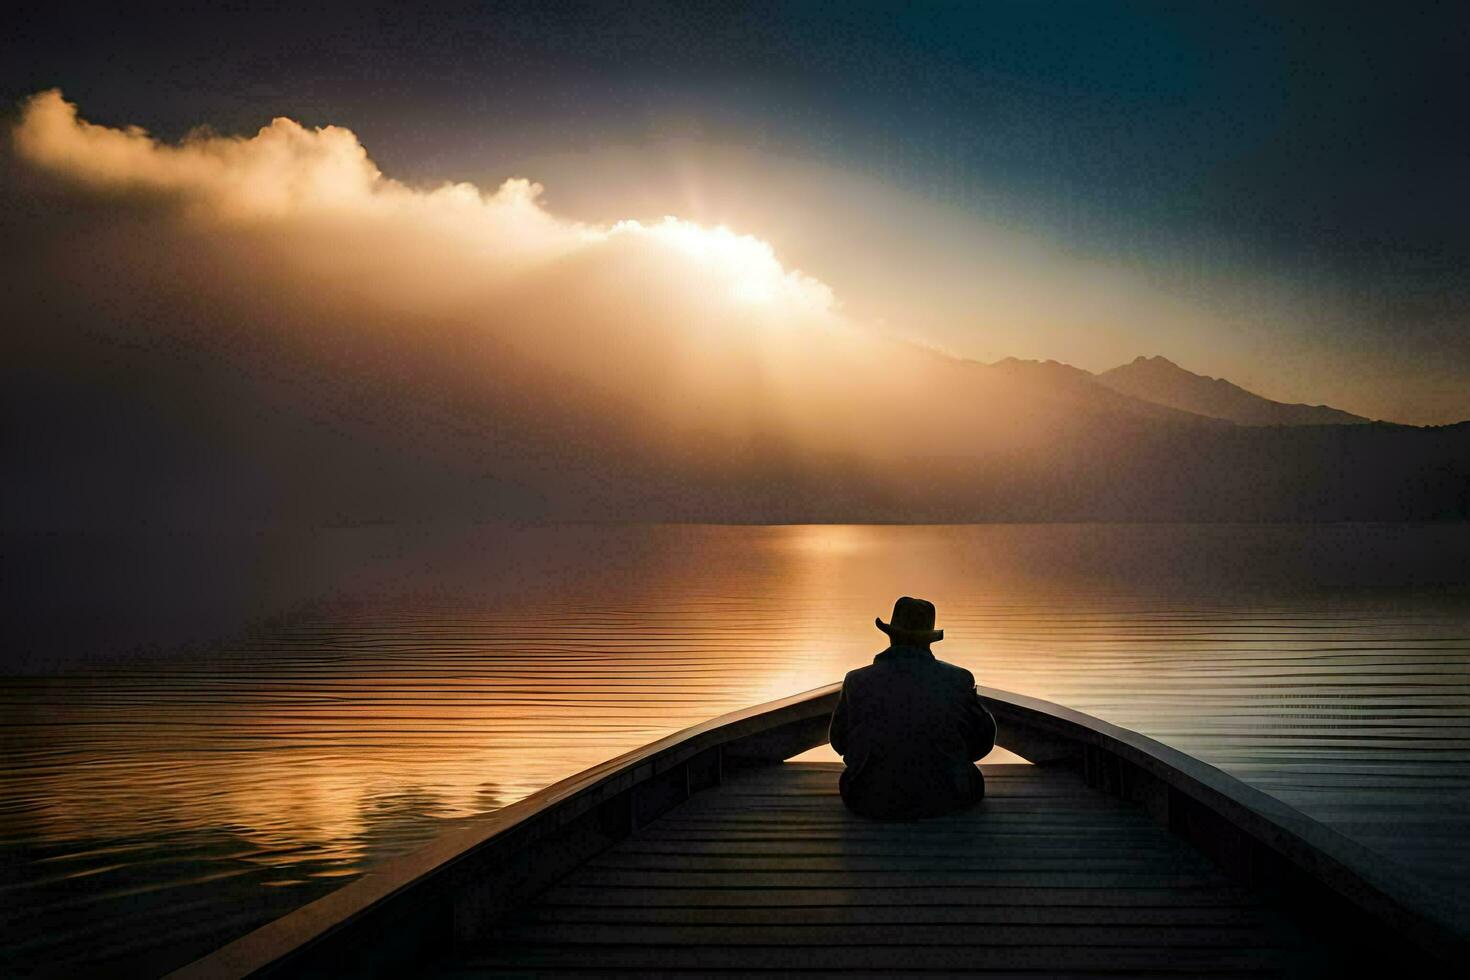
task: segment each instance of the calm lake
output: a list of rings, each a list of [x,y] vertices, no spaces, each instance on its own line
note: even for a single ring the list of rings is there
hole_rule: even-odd
[[[603,759],[719,713],[834,681],[884,646],[872,622],[902,593],[933,599],[947,636],[935,653],[971,669],[982,684],[1051,699],[1159,738],[1259,786],[1398,860],[1432,887],[1470,900],[1470,526],[617,526],[613,525],[337,528],[304,534],[3,537],[10,645],[0,682],[0,973],[161,972],[349,880],[377,862]]]

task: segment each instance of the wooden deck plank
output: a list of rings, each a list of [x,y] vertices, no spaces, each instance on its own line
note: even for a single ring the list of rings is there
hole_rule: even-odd
[[[1223,885],[1191,888],[1134,887],[1113,889],[979,886],[938,889],[923,887],[888,887],[860,889],[802,887],[794,886],[773,889],[739,888],[708,889],[674,888],[651,889],[629,888],[571,887],[563,885],[550,889],[540,901],[578,904],[599,903],[610,906],[743,907],[880,906],[918,907],[1053,906],[1216,906],[1255,907],[1257,900],[1245,889]]]
[[[764,835],[776,839],[795,836],[804,838],[824,835],[845,840],[878,839],[900,841],[906,839],[937,841],[952,840],[957,841],[1020,837],[1039,841],[1076,838],[1080,827],[1088,836],[1122,840],[1160,840],[1157,828],[1148,823],[1122,825],[1084,824],[1060,824],[1037,821],[988,819],[985,826],[966,827],[962,825],[928,827],[921,829],[875,827],[867,823],[857,824],[826,821],[773,821],[677,823],[656,826],[656,830],[646,830],[649,839],[677,839],[682,836],[717,834],[720,838]]]
[[[936,823],[922,828],[883,828],[884,835],[897,837],[908,833],[926,837],[947,833],[1022,832],[1037,836],[1065,833],[1147,831],[1153,827],[1146,817],[1133,818],[1132,814],[1113,819],[1112,815],[1062,817],[1042,811],[1008,811],[994,807],[987,809],[984,827],[960,823]],[[860,833],[872,832],[876,826],[871,822],[858,819],[846,820],[812,810],[809,814],[787,813],[752,813],[738,817],[691,815],[660,828],[671,830],[720,828],[752,828],[774,830],[833,828]]]
[[[641,969],[618,969],[610,967],[538,968],[533,971],[521,969],[477,966],[448,969],[440,975],[448,980],[466,980],[470,978],[513,978],[517,980],[564,980],[568,978],[606,977],[646,977],[649,971]],[[891,980],[894,972],[806,970],[783,968],[764,970],[751,968],[740,971],[740,976],[763,977],[780,977],[797,976],[807,980]],[[1039,980],[1036,971],[992,970],[970,969],[965,971],[927,970],[915,974],[930,979],[983,977],[987,980]],[[1048,980],[1128,980],[1135,978],[1170,976],[1168,972],[1152,971],[1131,974],[1103,968],[1093,970],[1047,971]],[[1257,970],[1215,970],[1203,975],[1215,980],[1245,980],[1282,974]],[[657,974],[662,980],[709,980],[712,971],[659,970]]]
[[[1098,848],[1094,840],[1053,839],[1029,837],[1025,835],[948,837],[936,840],[919,837],[895,840],[878,836],[856,839],[834,835],[793,835],[783,838],[739,833],[723,836],[672,837],[647,835],[619,850],[619,854],[728,855],[771,857],[783,855],[804,856],[909,856],[933,854],[952,855],[960,846],[986,853],[985,847],[1001,847],[1005,850],[989,850],[990,855],[1026,854],[1041,857],[1096,856]],[[1108,849],[1125,852],[1177,853],[1169,844],[1139,837],[1108,840]]]
[[[1051,925],[1180,925],[1191,926],[1258,925],[1266,921],[1260,909],[1240,906],[1075,906],[1071,905],[981,906],[873,906],[749,907],[563,905],[540,903],[524,912],[524,921],[582,923],[652,923],[734,925],[798,924],[837,925],[948,924],[993,925],[1024,924]]]
[[[702,793],[569,874],[477,948],[462,951],[445,967],[460,976],[568,971],[661,973],[731,971],[1041,972],[1051,974],[1269,975],[1296,966],[1302,943],[1255,895],[1232,884],[1208,861],[1131,806],[1093,792],[1070,773],[1030,766],[987,767],[987,800],[971,812],[915,823],[882,823],[855,817],[842,807],[835,785],[840,764],[785,764],[732,775],[726,784]]]
[[[1136,873],[1101,871],[1095,873],[1045,870],[997,871],[971,871],[965,870],[792,872],[788,871],[753,872],[639,871],[580,869],[571,876],[579,884],[602,887],[655,888],[685,887],[764,888],[795,886],[861,889],[910,886],[938,889],[990,886],[1030,887],[1039,886],[1104,889],[1124,887],[1181,888],[1207,886],[1214,880],[1210,874]]]
[[[954,822],[946,823],[938,822],[922,828],[884,828],[884,833],[893,837],[912,832],[924,836],[947,833],[982,833],[1006,830],[1013,832],[1023,831],[1035,835],[1069,832],[1079,830],[1121,832],[1132,830],[1147,830],[1153,826],[1145,816],[1120,815],[1115,819],[1112,814],[1060,816],[1043,810],[1025,811],[989,807],[983,827]],[[829,827],[860,832],[873,831],[875,824],[858,818],[846,819],[815,810],[809,813],[751,813],[735,816],[716,814],[690,814],[670,822],[660,829],[746,828],[779,829],[809,829]]]
[[[466,957],[465,964],[498,967],[544,968],[589,967],[661,972],[665,970],[889,970],[904,973],[927,970],[1031,970],[1048,972],[1108,968],[1114,971],[1150,971],[1202,977],[1219,970],[1275,972],[1284,966],[1282,950],[1272,948],[1184,949],[1173,947],[1004,946],[992,945],[946,946],[620,946],[561,944],[525,946],[503,945],[483,957]]]
[[[1234,980],[1289,975],[1282,970],[1257,968],[1221,969],[1180,973],[1168,970],[1121,971],[1099,964],[1090,969],[1050,970],[1044,972],[1003,968],[983,969],[972,966],[965,969],[908,969],[902,974],[922,976],[929,980],[982,977],[988,980],[1036,980],[1043,976],[1049,980],[1128,980],[1164,976],[1204,976],[1216,980]],[[643,977],[651,974],[647,969],[584,965],[572,967],[506,967],[476,963],[446,968],[439,976],[447,980],[498,977],[543,980],[596,977]],[[803,968],[780,966],[767,969],[746,968],[739,971],[738,976],[771,977],[797,976],[807,980],[891,980],[897,971]],[[708,980],[712,975],[725,976],[737,975],[727,971],[667,969],[655,971],[660,980]]]
[[[834,925],[786,924],[732,925],[653,923],[520,923],[497,930],[497,941],[514,945],[579,944],[614,946],[632,945],[701,946],[848,946],[885,947],[974,946],[980,939],[988,946],[1174,947],[1239,949],[1281,945],[1281,940],[1263,942],[1264,932],[1253,925],[1234,926],[987,924],[983,928],[929,923]]]
[[[1097,874],[1211,874],[1211,870],[1201,858],[1157,850],[1133,855],[1110,850],[1103,852],[1072,852],[1057,856],[1021,853],[997,854],[961,854],[930,852],[925,854],[753,855],[731,855],[707,853],[675,854],[614,853],[589,862],[584,867],[593,871],[630,871],[715,874],[733,873],[758,875],[768,873],[797,874],[837,872],[846,874],[923,872],[939,875],[938,881],[947,881],[949,876],[1017,872]]]

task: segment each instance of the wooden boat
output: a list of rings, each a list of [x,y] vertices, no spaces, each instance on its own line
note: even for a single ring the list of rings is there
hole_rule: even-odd
[[[986,766],[988,798],[971,812],[914,823],[877,823],[850,815],[835,794],[838,765],[784,761],[824,743],[838,688],[834,685],[719,717],[591,768],[397,860],[181,969],[178,978],[284,975],[479,975],[925,972],[1011,974],[1352,975],[1366,968],[1409,970],[1405,977],[1445,974],[1470,948],[1435,901],[1384,859],[1266,794],[1161,743],[1056,704],[997,690],[981,690],[999,725],[999,744],[1035,764]]]

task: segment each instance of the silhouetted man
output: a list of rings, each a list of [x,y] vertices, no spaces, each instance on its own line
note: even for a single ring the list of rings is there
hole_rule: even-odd
[[[839,785],[843,800],[853,812],[879,819],[911,819],[942,814],[974,805],[984,797],[984,779],[975,763],[994,747],[995,721],[981,702],[971,672],[936,659],[929,645],[943,638],[943,631],[935,628],[935,606],[923,600],[903,596],[895,604],[891,624],[875,618],[876,626],[890,637],[890,647],[876,656],[873,664],[847,673],[830,728],[830,742],[847,764]]]

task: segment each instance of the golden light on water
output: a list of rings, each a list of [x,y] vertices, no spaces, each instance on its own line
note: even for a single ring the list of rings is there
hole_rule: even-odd
[[[28,760],[10,782],[30,803],[5,818],[10,833],[138,847],[164,833],[207,834],[270,883],[351,873],[466,818],[505,804],[604,759],[718,714],[833,682],[883,648],[873,624],[902,592],[935,600],[946,636],[935,652],[974,671],[980,683],[1055,700],[1150,733],[1268,785],[1294,778],[1278,747],[1290,741],[1308,758],[1316,751],[1312,699],[1330,698],[1337,714],[1361,712],[1369,745],[1382,700],[1336,673],[1367,637],[1390,658],[1394,642],[1453,644],[1459,623],[1424,606],[1371,611],[1305,598],[1263,598],[1211,577],[1233,574],[1236,530],[1203,528],[775,526],[493,530],[447,538],[402,568],[430,567],[456,579],[419,594],[401,584],[396,593],[319,608],[229,648],[210,665],[117,672],[83,684],[64,678],[40,681],[12,706],[9,754]],[[1313,553],[1296,540],[1311,531],[1285,528],[1271,554]],[[1258,756],[1250,733],[1264,724],[1276,747]],[[1337,740],[1335,750],[1353,756],[1354,743]],[[1221,556],[1195,569],[1200,554]]]
[[[795,525],[779,526],[776,530],[780,546],[802,555],[810,562],[824,557],[841,559],[874,548],[874,540],[864,525]]]

